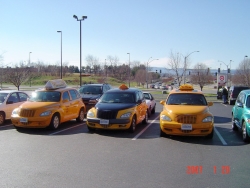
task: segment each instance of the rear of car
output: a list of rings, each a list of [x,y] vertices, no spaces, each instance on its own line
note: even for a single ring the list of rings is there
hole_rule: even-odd
[[[78,91],[80,91],[79,92],[86,107],[86,112],[93,107],[94,107],[97,102],[97,101],[103,94],[104,93],[112,88],[111,85],[107,84],[85,84],[81,86]]]
[[[242,90],[250,89],[250,87],[246,86],[232,86],[229,88],[228,95],[228,100],[230,105],[236,104],[235,103],[235,102],[239,94]]]

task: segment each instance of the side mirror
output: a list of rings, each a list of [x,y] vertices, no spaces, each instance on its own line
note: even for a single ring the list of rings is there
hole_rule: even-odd
[[[161,103],[160,104],[164,105],[165,103],[165,101],[163,100],[159,102]]]

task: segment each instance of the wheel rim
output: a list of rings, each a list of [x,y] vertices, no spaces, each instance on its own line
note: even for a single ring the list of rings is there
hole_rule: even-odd
[[[246,129],[245,122],[242,127],[242,135],[244,140],[246,137],[247,132],[246,134]]]
[[[53,124],[55,129],[58,128],[59,124],[59,117],[57,116],[55,116],[53,120]]]
[[[133,118],[132,123],[132,129],[134,132],[135,128],[135,123],[136,125],[135,120],[135,118]]]
[[[79,118],[82,122],[84,119],[84,112],[81,110],[80,113]]]
[[[4,120],[4,118],[2,114],[0,114],[0,125],[3,124]]]

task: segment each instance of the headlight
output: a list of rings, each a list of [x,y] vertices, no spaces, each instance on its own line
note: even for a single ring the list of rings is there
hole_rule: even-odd
[[[12,115],[17,115],[19,111],[19,108],[17,108],[12,111]]]
[[[204,122],[212,122],[213,121],[213,117],[211,116],[209,116],[205,118],[201,121]]]
[[[87,113],[87,117],[93,118],[94,117],[94,113],[92,111],[88,111]]]
[[[47,116],[51,115],[51,111],[46,111],[42,113],[41,112],[40,116]]]
[[[172,121],[171,118],[165,115],[161,115],[160,118],[165,121]]]
[[[131,112],[127,112],[129,113],[126,113],[120,116],[120,118],[129,118],[131,116]]]

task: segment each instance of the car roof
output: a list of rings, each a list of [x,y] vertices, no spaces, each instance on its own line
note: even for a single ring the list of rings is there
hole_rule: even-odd
[[[96,83],[94,84],[84,84],[80,87],[90,85],[97,86],[110,85],[105,83],[102,84],[98,83],[100,84]]]
[[[137,91],[142,91],[140,89],[134,88],[123,89],[117,88],[113,88],[115,89],[111,89],[106,92],[107,93],[124,93],[122,92],[131,93],[135,93]]]
[[[240,91],[243,92],[247,94],[248,95],[250,95],[250,89],[246,89],[248,90],[244,90]]]

